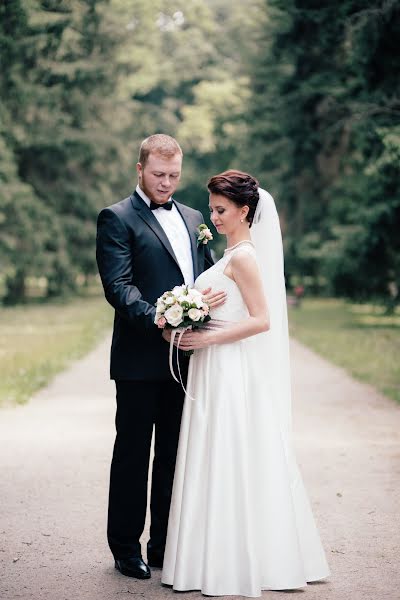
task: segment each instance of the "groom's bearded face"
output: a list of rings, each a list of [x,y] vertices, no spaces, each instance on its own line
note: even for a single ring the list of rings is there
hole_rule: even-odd
[[[181,176],[182,160],[182,156],[177,154],[170,158],[166,158],[159,154],[151,153],[144,167],[139,163],[137,163],[137,170],[140,187],[148,197],[149,199],[158,204],[163,204],[169,200],[177,188]]]

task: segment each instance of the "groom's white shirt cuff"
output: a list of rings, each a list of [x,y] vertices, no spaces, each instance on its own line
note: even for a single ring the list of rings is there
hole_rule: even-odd
[[[171,245],[183,275],[185,284],[192,288],[194,281],[193,262],[191,249],[190,238],[185,224],[180,214],[175,205],[173,205],[172,209],[168,211],[164,209],[157,209],[153,211],[153,214],[163,229]],[[151,201],[141,188],[137,184],[136,191],[149,208]]]

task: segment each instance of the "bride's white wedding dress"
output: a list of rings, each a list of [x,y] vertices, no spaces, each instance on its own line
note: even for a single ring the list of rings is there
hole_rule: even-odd
[[[257,597],[262,591],[301,588],[308,582],[325,578],[329,571],[302,480],[276,407],[272,401],[271,384],[263,369],[263,359],[259,355],[258,335],[240,341],[196,350],[191,358],[177,459],[162,580],[176,590],[199,590],[208,595],[239,595]],[[212,312],[213,319],[231,322],[247,318],[248,312],[237,284],[223,273],[234,252],[256,253],[252,243],[245,241],[226,251],[222,259],[198,277],[195,287],[200,290],[210,287],[216,290],[226,290],[228,296],[225,304]]]

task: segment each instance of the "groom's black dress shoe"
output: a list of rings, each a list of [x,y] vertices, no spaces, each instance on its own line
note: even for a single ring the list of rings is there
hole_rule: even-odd
[[[139,557],[135,557],[124,559],[115,559],[115,568],[120,571],[123,575],[140,579],[147,579],[151,577],[151,573],[149,568],[140,555]]]
[[[163,566],[163,556],[159,554],[152,554],[148,552],[147,559],[148,557],[148,563],[150,567],[157,568],[162,568]]]

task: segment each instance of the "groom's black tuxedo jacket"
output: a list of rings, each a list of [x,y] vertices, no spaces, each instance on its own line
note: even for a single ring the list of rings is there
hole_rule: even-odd
[[[164,231],[148,206],[136,192],[129,197],[102,210],[98,216],[97,231],[97,262],[106,298],[115,310],[114,326],[111,353],[111,378],[117,380],[166,380],[171,379],[169,368],[168,355],[169,346],[161,336],[161,332],[154,323],[156,301],[164,292],[184,283],[184,279],[170,243]],[[176,206],[185,223],[190,236],[194,274],[194,278],[213,264],[209,248],[202,244],[197,248],[196,227],[204,221],[200,212],[175,201]]]

